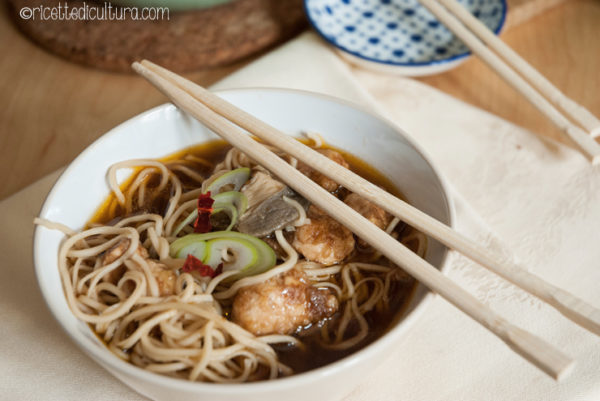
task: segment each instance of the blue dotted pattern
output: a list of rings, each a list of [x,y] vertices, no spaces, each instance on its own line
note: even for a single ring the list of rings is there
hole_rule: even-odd
[[[416,0],[305,0],[305,8],[310,21],[316,30],[327,40],[336,46],[352,54],[367,59],[388,64],[403,65],[429,65],[457,59],[469,54],[468,48]],[[498,33],[504,22],[506,11],[506,0],[457,0],[494,32]]]

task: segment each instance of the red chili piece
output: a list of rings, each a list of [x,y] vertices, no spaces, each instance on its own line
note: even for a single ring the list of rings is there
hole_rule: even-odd
[[[205,233],[210,231],[212,227],[210,220],[210,216],[213,211],[212,206],[215,200],[210,197],[211,193],[210,191],[205,194],[200,194],[197,205],[198,211],[198,216],[194,224],[194,233]]]
[[[181,267],[182,272],[186,272],[189,273],[193,271],[196,271],[202,276],[214,277],[221,272],[218,271],[220,270],[222,271],[222,266],[220,264],[216,271],[211,266],[204,264],[201,260],[190,254],[188,254],[185,262],[182,268]]]

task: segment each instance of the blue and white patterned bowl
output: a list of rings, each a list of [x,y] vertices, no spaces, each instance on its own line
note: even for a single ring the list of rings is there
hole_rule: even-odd
[[[342,55],[351,61],[369,68],[413,76],[435,74],[457,66],[470,55],[468,48],[424,7],[416,0],[304,0],[307,15],[312,25],[323,38],[342,51]],[[504,23],[507,9],[506,0],[459,0],[459,2],[498,35]]]

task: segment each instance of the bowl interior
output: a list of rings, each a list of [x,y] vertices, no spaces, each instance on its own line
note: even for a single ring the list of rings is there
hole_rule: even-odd
[[[469,53],[468,48],[424,7],[416,0],[305,0],[306,11],[312,25],[327,41],[344,51],[362,59],[395,66],[416,67],[444,63],[466,57]],[[506,0],[457,0],[466,8],[495,33],[499,32],[504,22],[506,11]]]
[[[264,89],[221,91],[224,98],[291,135],[300,136],[303,131],[320,132],[327,142],[367,161],[392,180],[413,205],[443,222],[452,224],[453,210],[443,183],[437,173],[415,145],[395,128],[384,121],[343,102],[327,97],[306,92]],[[74,229],[81,229],[109,192],[105,174],[112,164],[127,159],[161,157],[186,147],[218,137],[198,122],[168,103],[144,113],[116,127],[85,150],[64,172],[48,196],[41,212],[41,217],[64,224]],[[102,364],[122,372],[151,380],[165,386],[194,389],[201,387],[214,389],[220,386],[186,382],[156,375],[129,365],[110,353],[85,323],[76,319],[69,309],[64,297],[57,266],[58,249],[63,237],[59,232],[37,227],[34,240],[34,256],[36,272],[40,288],[51,311],[63,327],[76,343]],[[426,259],[435,266],[442,267],[447,251],[437,242],[429,241]],[[421,287],[406,314],[414,315],[413,310],[419,309],[425,293]],[[322,375],[343,365],[341,361],[319,369]],[[406,320],[394,327],[384,338],[399,334]],[[297,377],[313,375],[315,371],[276,381],[302,380]],[[370,348],[376,347],[380,340],[355,354],[368,353]],[[118,178],[123,181],[129,173],[123,170]]]

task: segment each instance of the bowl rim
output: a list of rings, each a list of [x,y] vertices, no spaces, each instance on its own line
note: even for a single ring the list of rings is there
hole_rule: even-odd
[[[471,50],[442,59],[423,62],[397,62],[382,60],[367,56],[357,51],[351,50],[346,47],[334,42],[332,39],[328,38],[320,28],[318,23],[314,19],[308,9],[308,3],[313,0],[303,0],[304,11],[310,24],[320,37],[322,38],[331,45],[340,50],[358,58],[369,62],[391,66],[403,67],[407,68],[433,66],[438,66],[465,59],[472,55]],[[508,7],[507,0],[498,0],[502,6],[502,14],[497,28],[493,31],[495,35],[499,35],[501,32],[506,22]],[[437,21],[442,25],[442,22]]]
[[[360,363],[358,356],[378,353],[381,348],[387,348],[393,343],[399,341],[400,334],[412,327],[411,322],[416,321],[423,313],[425,309],[438,295],[428,290],[415,308],[385,332],[381,337],[364,347],[341,359],[321,367],[287,377],[257,382],[232,384],[193,382],[148,371],[120,359],[105,347],[90,346],[88,338],[76,331],[72,332],[67,329],[60,314],[62,309],[54,308],[51,298],[57,296],[40,281],[43,262],[38,255],[42,238],[41,227],[36,225],[33,237],[33,258],[37,284],[48,308],[62,329],[80,349],[112,374],[118,376],[123,375],[147,382],[154,382],[162,387],[175,389],[192,393],[201,393],[219,395],[244,395],[251,391],[273,391],[296,387],[312,383],[317,378],[326,378]],[[456,212],[450,184],[420,146],[401,128],[384,116],[377,114],[366,107],[350,101],[329,95],[296,89],[260,87],[248,87],[216,90],[215,94],[267,92],[295,94],[311,97],[317,97],[330,102],[337,103],[381,121],[405,139],[430,167],[440,185],[444,199],[450,227],[454,227],[456,223]],[[58,191],[59,184],[71,173],[86,156],[110,137],[152,115],[170,109],[180,110],[171,103],[164,103],[138,114],[119,124],[100,136],[74,159],[60,175],[45,198],[38,216],[44,216],[49,207],[49,203]],[[449,251],[446,247],[443,252],[439,270],[444,271],[449,263]]]

